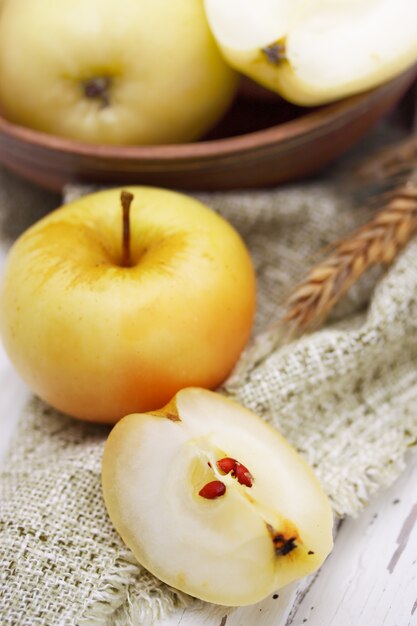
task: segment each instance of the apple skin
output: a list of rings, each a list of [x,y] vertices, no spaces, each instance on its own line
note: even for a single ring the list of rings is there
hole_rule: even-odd
[[[229,106],[237,86],[236,74],[223,60],[208,27],[201,0],[59,0],[20,0],[4,3],[0,25],[0,108],[6,118],[13,122],[45,132],[90,143],[123,144],[160,144],[190,141],[196,139],[213,126]],[[92,80],[109,81],[103,94]],[[90,84],[90,98],[85,95],[86,83]]]
[[[318,569],[332,549],[333,516],[330,504],[311,468],[277,431],[246,408],[220,394],[202,389],[188,388],[180,390],[168,405],[155,413],[129,415],[121,420],[111,432],[105,446],[102,471],[103,495],[112,523],[139,562],[156,576],[168,584],[203,600],[229,606],[239,606],[258,602],[281,587]],[[218,466],[218,461],[237,459],[251,474],[252,482],[243,482]],[[217,497],[202,497],[213,481],[224,486]]]
[[[120,189],[92,194],[54,211],[27,230],[13,245],[6,263],[1,296],[0,323],[4,346],[21,377],[36,394],[56,408],[77,418],[112,423],[129,413],[160,408],[181,388],[192,385],[215,388],[228,376],[250,335],[255,309],[255,275],[249,254],[239,235],[228,222],[196,200],[178,193],[146,187],[128,187],[134,198],[131,209],[131,267],[121,267],[121,222]]]

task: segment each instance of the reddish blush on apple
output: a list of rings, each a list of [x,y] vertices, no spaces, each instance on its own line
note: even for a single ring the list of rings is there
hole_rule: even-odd
[[[1,333],[6,350],[20,375],[34,392],[57,409],[80,419],[113,423],[128,413],[153,410],[163,406],[179,389],[189,386],[216,388],[230,373],[250,335],[255,309],[255,276],[250,256],[241,238],[227,221],[195,199],[178,193],[147,187],[130,187],[122,193],[124,216],[123,221],[119,189],[107,190],[86,196],[53,212],[28,229],[13,245],[6,266],[1,295]]]

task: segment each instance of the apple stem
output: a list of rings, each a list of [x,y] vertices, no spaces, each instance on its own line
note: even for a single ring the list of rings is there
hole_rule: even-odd
[[[122,208],[122,267],[131,267],[130,235],[130,209],[134,196],[133,194],[123,189],[120,196]]]

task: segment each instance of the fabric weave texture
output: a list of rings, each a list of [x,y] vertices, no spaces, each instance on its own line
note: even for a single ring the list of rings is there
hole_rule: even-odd
[[[311,266],[317,252],[366,221],[371,211],[354,207],[334,172],[317,180],[264,191],[203,194],[197,196],[228,219],[238,229],[251,251],[258,279],[258,308],[253,341],[221,391],[235,398],[278,428],[313,466],[338,516],[358,514],[378,488],[389,485],[404,468],[406,452],[417,441],[417,240],[410,244],[386,273],[370,272],[354,287],[335,310],[324,329],[281,347],[271,324],[279,317],[285,297]],[[140,567],[112,527],[102,500],[100,480],[101,458],[109,427],[81,423],[60,414],[34,397],[24,413],[0,477],[0,620],[3,626],[109,624],[150,624],[176,607],[193,603],[193,599],[162,584]],[[18,203],[20,212],[33,201],[31,188],[16,189],[16,179],[0,171],[0,203]],[[65,195],[67,201],[87,192],[88,188],[70,187]],[[45,201],[40,193],[38,203]]]

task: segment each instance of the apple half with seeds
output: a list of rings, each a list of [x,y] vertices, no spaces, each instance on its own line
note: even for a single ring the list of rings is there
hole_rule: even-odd
[[[211,29],[229,64],[269,89],[277,92],[288,100],[301,105],[318,105],[375,87],[403,72],[417,61],[417,0],[255,0],[205,0],[205,7]]]
[[[329,502],[311,468],[278,432],[249,410],[218,393],[198,388],[187,388],[178,392],[166,407],[152,413],[130,415],[122,419],[111,432],[105,447],[102,476],[104,497],[110,517],[116,529],[142,565],[166,583],[200,599],[227,606],[247,605],[261,600],[277,589],[316,570],[332,549],[332,513]]]

